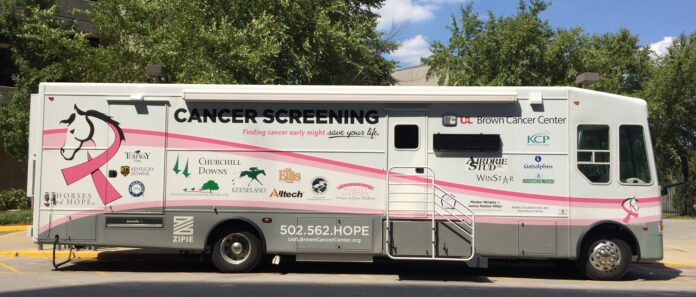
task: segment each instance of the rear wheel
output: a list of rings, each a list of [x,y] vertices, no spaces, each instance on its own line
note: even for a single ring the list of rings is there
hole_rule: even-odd
[[[585,245],[578,261],[578,267],[582,273],[590,279],[599,280],[617,280],[624,276],[628,269],[632,258],[630,246],[623,240],[618,238],[599,237],[589,241],[590,245]]]
[[[263,253],[260,240],[256,234],[246,231],[231,231],[222,234],[216,241],[213,246],[211,258],[216,268],[222,272],[229,272],[233,273],[246,272],[255,268],[259,263]]]

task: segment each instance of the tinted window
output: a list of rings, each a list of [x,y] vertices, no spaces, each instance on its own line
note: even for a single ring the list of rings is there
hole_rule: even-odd
[[[624,125],[620,127],[620,180],[622,183],[635,184],[646,184],[651,182],[651,178],[643,130],[643,126],[633,125]]]
[[[436,151],[496,151],[494,152],[500,151],[502,144],[500,135],[482,134],[433,134],[433,149]]]
[[[419,146],[419,129],[417,125],[396,125],[394,129],[394,140],[395,148],[400,149],[417,149]]]
[[[578,144],[577,142],[578,157],[578,168],[585,177],[590,181],[594,183],[608,183],[610,179],[610,166],[609,127],[605,125],[580,125],[577,132]]]

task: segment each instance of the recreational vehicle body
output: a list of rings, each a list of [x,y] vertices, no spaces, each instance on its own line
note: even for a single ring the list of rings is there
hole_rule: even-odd
[[[298,86],[55,83],[42,83],[31,99],[27,193],[33,200],[33,241],[79,246],[158,247],[209,253],[217,268],[225,272],[246,272],[258,264],[263,255],[294,255],[298,261],[371,261],[375,256],[396,259],[461,261],[481,268],[491,258],[572,259],[591,279],[619,279],[632,261],[654,261],[662,258],[661,201],[647,119],[647,104],[643,100],[571,87],[424,87]]]

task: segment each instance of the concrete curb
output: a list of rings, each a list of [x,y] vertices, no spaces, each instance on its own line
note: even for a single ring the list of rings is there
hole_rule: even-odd
[[[0,232],[23,231],[27,230],[30,226],[28,225],[6,225],[4,226],[0,226]]]

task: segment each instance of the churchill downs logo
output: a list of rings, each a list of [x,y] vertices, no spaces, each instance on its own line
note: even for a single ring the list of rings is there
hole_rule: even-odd
[[[107,204],[116,200],[122,197],[121,195],[106,178],[100,169],[116,154],[125,138],[119,123],[103,113],[93,110],[82,111],[75,104],[74,111],[67,119],[60,121],[60,124],[67,124],[66,136],[64,144],[60,150],[61,155],[65,160],[72,161],[85,143],[91,142],[95,146],[100,145],[94,142],[93,138],[95,131],[103,131],[100,129],[95,129],[95,123],[99,125],[106,125],[115,136],[113,141],[106,150],[106,151],[93,158],[88,151],[86,161],[76,165],[61,170],[64,178],[67,185],[71,185],[89,175],[90,176],[100,198],[103,203]]]

